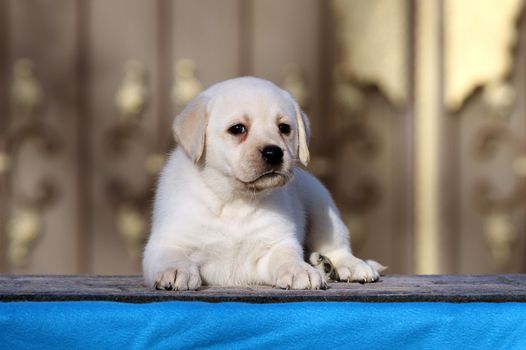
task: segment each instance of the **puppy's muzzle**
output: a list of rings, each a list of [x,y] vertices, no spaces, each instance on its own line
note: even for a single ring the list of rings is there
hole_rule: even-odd
[[[261,150],[263,160],[270,165],[281,165],[283,162],[283,157],[284,155],[282,150],[280,147],[273,145],[269,145],[264,147],[262,151]]]

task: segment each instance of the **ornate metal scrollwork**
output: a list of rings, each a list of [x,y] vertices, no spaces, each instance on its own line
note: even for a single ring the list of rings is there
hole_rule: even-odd
[[[126,61],[124,69],[125,74],[122,82],[115,99],[116,104],[120,112],[121,122],[125,124],[132,123],[137,123],[145,108],[147,99],[146,77],[145,66],[140,62],[135,60]]]
[[[151,195],[151,190],[153,187],[153,181],[148,181],[148,185],[139,190],[135,189],[125,181],[123,179],[114,177],[107,181],[106,189],[111,203],[115,209],[115,224],[118,231],[125,244],[127,252],[131,259],[136,262],[140,261],[142,251],[147,237],[149,224],[148,221],[150,207],[149,206]]]
[[[284,78],[281,85],[283,88],[292,94],[300,106],[302,108],[306,108],[308,102],[309,96],[309,91],[307,82],[304,73],[299,65],[292,63],[287,65],[284,69]]]
[[[0,152],[0,176],[7,173],[9,171],[11,164],[10,158],[7,152],[1,151]]]
[[[501,122],[496,121],[481,129],[476,135],[473,143],[475,156],[482,162],[489,161],[496,156],[497,147],[508,146],[516,157],[514,164],[515,172],[517,179],[514,185],[507,194],[499,195],[489,179],[481,178],[475,181],[472,193],[475,206],[483,216],[484,237],[489,247],[492,259],[497,269],[502,269],[511,258],[514,244],[517,240],[518,234],[513,223],[513,214],[519,206],[523,205],[526,197],[526,174],[522,165],[523,159],[520,155],[523,148],[521,139],[508,127]]]
[[[164,162],[164,156],[156,151],[154,137],[145,130],[141,124],[142,115],[146,111],[148,102],[147,70],[142,63],[134,59],[125,64],[124,77],[115,97],[115,103],[119,113],[119,121],[107,130],[105,134],[105,144],[109,157],[120,158],[125,157],[128,153],[131,145],[136,144],[151,152],[145,157],[143,165],[146,179],[143,185],[138,188],[122,177],[110,177],[106,183],[106,191],[115,211],[115,225],[126,246],[128,254],[137,263],[140,259],[143,247],[147,237],[150,206],[150,200],[153,194],[154,182]],[[176,62],[174,66],[174,83],[171,93],[171,97],[177,108],[181,108],[202,90],[202,85],[196,76],[196,67],[192,60],[183,59]]]
[[[445,102],[448,109],[455,111],[459,110],[468,96],[472,94],[477,87],[483,87],[489,89],[505,81],[512,69],[513,63],[512,50],[518,39],[517,22],[522,12],[524,0],[510,0],[500,1],[497,7],[493,0],[481,0],[474,3],[468,1],[446,0],[445,5],[445,73],[447,78],[445,88]]]
[[[106,180],[106,192],[115,211],[115,222],[116,228],[124,242],[129,256],[136,262],[140,261],[141,254],[148,232],[149,203],[151,198],[154,178],[159,172],[164,160],[163,156],[154,152],[154,139],[141,125],[142,114],[147,110],[148,97],[147,74],[145,66],[140,61],[132,60],[125,63],[123,80],[115,96],[115,103],[119,113],[119,120],[108,129],[105,134],[105,146],[110,157],[117,159],[125,157],[133,144],[139,144],[143,149],[153,150],[144,161],[144,170],[147,175],[147,179],[144,185],[139,188],[135,188],[124,178],[115,176]]]
[[[13,70],[13,82],[11,90],[11,98],[14,120],[7,133],[6,140],[6,154],[0,154],[0,175],[9,173],[16,174],[19,152],[26,145],[30,143],[36,144],[38,150],[44,155],[51,157],[56,155],[61,147],[60,139],[55,131],[45,123],[40,112],[44,106],[44,96],[43,89],[36,76],[34,63],[26,58],[21,58],[15,62]],[[24,267],[28,262],[31,249],[42,233],[43,227],[42,214],[56,201],[59,191],[56,183],[51,177],[43,177],[32,190],[18,188],[13,203],[13,210],[11,218],[7,224],[8,248],[8,258],[11,265],[18,267]]]
[[[34,115],[37,110],[43,105],[43,89],[36,77],[34,63],[30,60],[26,58],[21,58],[15,62],[13,70],[13,84],[11,90],[11,97],[13,102],[19,109],[21,111],[28,115]]]
[[[475,181],[472,191],[475,205],[483,216],[484,237],[490,250],[492,260],[497,270],[502,269],[511,258],[513,252],[512,248],[518,237],[513,220],[514,212],[523,204],[526,193],[526,182],[523,164],[524,141],[506,124],[512,112],[517,98],[515,90],[508,79],[513,66],[513,49],[518,38],[517,21],[523,7],[523,0],[508,0],[499,5],[499,11],[494,11],[494,4],[490,1],[483,1],[469,8],[463,2],[446,1],[446,14],[446,47],[448,54],[446,58],[446,70],[449,78],[446,87],[446,105],[453,110],[459,109],[466,98],[477,87],[482,86],[482,99],[490,113],[490,120],[481,127],[475,136],[473,143],[474,156],[482,162],[487,162],[497,157],[497,148],[507,147],[515,159],[511,165],[511,176],[515,175],[516,181],[508,193],[499,195],[494,185],[486,178],[480,178]],[[469,23],[474,28],[490,28],[493,33],[492,40],[488,40],[480,30],[462,30],[466,24],[464,18],[469,15],[473,21]],[[481,34],[481,37],[473,37],[474,34]],[[483,61],[477,57],[487,57]],[[469,38],[464,34],[469,32]]]
[[[181,59],[174,63],[174,84],[171,93],[173,103],[179,108],[184,106],[193,98],[203,90],[203,86],[197,77],[197,68],[195,63],[189,59]]]
[[[332,130],[331,155],[346,160],[332,163],[347,169],[351,160],[357,158],[366,163],[373,162],[381,152],[382,145],[376,131],[363,115],[367,113],[367,107],[371,91],[376,91],[395,107],[401,107],[406,103],[408,90],[407,57],[408,52],[407,33],[407,6],[405,1],[391,1],[387,2],[350,0],[333,0],[331,4],[336,21],[336,34],[339,56],[333,70],[332,96],[337,108],[336,114],[339,115],[338,127]],[[342,207],[342,213],[352,232],[353,245],[359,244],[365,234],[367,228],[365,216],[381,202],[382,190],[378,179],[366,174],[359,175],[340,181],[345,172],[336,170],[331,174],[333,182],[340,182]],[[363,168],[365,163],[361,163],[359,168]]]
[[[342,57],[338,69],[338,75],[342,75],[352,82],[357,88],[370,85],[377,86],[394,106],[403,106],[407,100],[409,80],[407,61],[409,52],[408,35],[408,2],[404,0],[393,0],[389,1],[375,0],[364,1],[358,0],[333,0],[331,3],[338,29],[336,33]]]

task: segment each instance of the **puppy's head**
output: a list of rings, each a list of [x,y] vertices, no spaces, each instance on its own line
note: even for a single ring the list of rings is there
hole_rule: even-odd
[[[204,167],[212,168],[219,174],[226,177],[235,190],[254,193],[285,185],[292,177],[292,170],[298,160],[306,166],[309,159],[308,140],[310,134],[308,120],[290,94],[268,81],[250,77],[244,77],[225,81],[212,86],[196,97],[175,119],[173,127],[176,140],[190,158]]]

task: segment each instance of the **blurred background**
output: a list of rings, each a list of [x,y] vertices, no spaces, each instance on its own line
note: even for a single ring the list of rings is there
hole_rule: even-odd
[[[469,273],[526,272],[526,29],[523,0],[105,0],[0,0],[0,273],[113,274],[139,274],[142,249],[148,233],[154,183],[167,152],[174,147],[171,131],[172,117],[199,91],[217,81],[248,74],[269,79],[293,93],[312,120],[311,170],[329,187],[352,233],[353,252],[361,257],[373,258],[389,266],[388,273]]]

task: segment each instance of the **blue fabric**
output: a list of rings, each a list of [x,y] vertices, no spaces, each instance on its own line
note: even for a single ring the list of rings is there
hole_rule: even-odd
[[[0,349],[178,349],[203,348],[226,349],[331,349],[335,348],[354,349],[526,349],[526,303],[376,303],[334,302],[267,304],[180,302],[164,302],[145,304],[131,304],[112,302],[15,302],[0,304]]]

